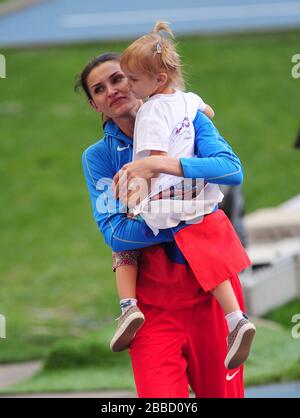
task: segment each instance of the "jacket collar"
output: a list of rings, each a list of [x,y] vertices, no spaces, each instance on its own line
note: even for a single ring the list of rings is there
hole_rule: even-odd
[[[117,139],[121,140],[126,143],[128,143],[132,145],[133,141],[133,139],[125,135],[116,124],[112,121],[107,121],[104,126],[104,133],[106,136],[110,136]]]

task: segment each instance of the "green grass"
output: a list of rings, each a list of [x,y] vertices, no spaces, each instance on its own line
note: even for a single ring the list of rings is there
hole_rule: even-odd
[[[93,333],[84,338],[71,338],[62,340],[57,342],[46,357],[44,368],[31,379],[27,381],[4,390],[3,392],[32,392],[55,391],[70,391],[117,389],[134,389],[134,383],[130,360],[127,352],[117,353],[112,353],[109,348],[109,342],[114,330],[112,325],[102,327],[101,332]]]
[[[19,384],[11,387],[5,390],[0,391],[0,394],[19,393],[17,394],[26,393],[61,392],[74,392],[100,390],[117,390],[121,389],[126,390],[135,390],[134,381],[130,367],[122,367],[118,366],[117,368],[113,367],[109,369],[91,368],[80,368],[68,370],[60,369],[60,370],[40,372],[33,378],[25,383]]]
[[[108,347],[109,337],[113,331],[112,327],[107,327],[100,333],[91,335],[87,338],[79,340],[71,339],[57,343],[48,357],[44,368],[28,381],[15,385],[1,391],[3,393],[13,393],[76,391],[119,389],[129,389],[134,390],[134,384],[131,366],[128,353],[111,353]],[[300,379],[300,349],[299,342],[293,339],[288,331],[279,326],[272,323],[259,323],[257,335],[251,356],[247,362],[245,374],[245,385],[249,385]]]
[[[280,382],[300,379],[300,349],[299,340],[293,339],[291,332],[291,328],[288,330],[275,323],[266,323],[258,321],[257,325],[257,333],[252,353],[246,364],[245,381],[245,385],[263,384],[273,382]]]
[[[4,3],[8,3],[12,1],[13,0],[0,0],[0,5]]]
[[[0,340],[0,362],[20,361],[45,357],[54,344],[67,337],[88,338],[89,334],[112,322],[119,311],[111,265],[111,250],[104,245],[92,219],[92,213],[81,166],[81,153],[89,145],[101,137],[100,117],[90,110],[84,98],[73,93],[74,77],[92,56],[108,50],[120,51],[128,44],[124,42],[33,49],[8,49],[0,52],[7,58],[7,79],[0,79],[0,178],[1,184],[0,205],[1,257],[0,274],[1,280],[0,313],[7,317],[7,340]],[[247,212],[265,206],[275,205],[299,193],[300,174],[299,169],[300,154],[292,148],[299,125],[300,80],[291,78],[291,56],[299,51],[300,31],[296,32],[184,38],[180,40],[180,48],[190,89],[199,94],[216,109],[216,125],[241,158],[245,171],[245,189]]]
[[[265,317],[270,320],[278,323],[285,327],[285,328],[290,329],[295,325],[295,322],[292,322],[292,318],[296,315],[300,315],[300,298],[298,298],[281,307],[276,309],[269,312]]]

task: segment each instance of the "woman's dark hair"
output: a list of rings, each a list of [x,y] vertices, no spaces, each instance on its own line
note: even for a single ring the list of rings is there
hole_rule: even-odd
[[[82,90],[84,91],[88,98],[88,99],[92,99],[87,83],[87,78],[92,70],[96,67],[108,61],[120,61],[120,56],[118,53],[108,52],[95,57],[87,64],[86,65],[81,73],[77,78],[77,80],[75,84],[75,90],[76,92]]]

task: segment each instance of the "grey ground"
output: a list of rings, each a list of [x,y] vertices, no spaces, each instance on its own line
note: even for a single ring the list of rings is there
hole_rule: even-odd
[[[246,398],[300,398],[300,382],[289,382],[282,384],[275,384],[246,388],[245,395]],[[0,365],[0,390],[13,384],[29,378],[42,367],[42,362],[30,362],[26,363],[20,363],[9,365]],[[58,393],[51,393],[12,395],[1,395],[0,397],[11,397],[42,398],[135,398],[136,394],[132,391],[118,390],[111,391],[109,390],[105,391],[78,392]]]
[[[300,0],[187,0],[183,3],[179,0],[154,0],[150,2],[134,0],[127,2],[116,0],[112,2],[101,2],[97,0],[43,0],[29,7],[23,8],[16,12],[0,16],[0,47],[15,46],[25,46],[39,44],[51,44],[132,38],[140,35],[150,30],[157,19],[169,21],[176,35],[187,34],[238,32],[243,31],[283,29],[300,26]],[[21,0],[26,2],[35,0]]]

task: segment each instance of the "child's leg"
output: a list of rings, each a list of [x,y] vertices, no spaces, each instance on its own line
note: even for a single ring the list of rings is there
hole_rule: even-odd
[[[241,311],[230,281],[229,280],[225,280],[212,290],[212,293],[215,297],[223,309],[225,313],[225,315],[227,315],[235,311]]]
[[[137,269],[138,269],[137,260],[139,253],[138,251],[123,251],[125,252],[113,253],[113,269],[116,273],[116,280],[117,288],[120,299],[120,305],[122,312],[121,316],[120,316],[117,330],[111,341],[110,348],[111,346],[112,351],[118,352],[127,349],[131,343],[137,331],[142,325],[144,321],[144,316],[143,314],[136,305],[136,291]]]
[[[138,251],[124,251],[116,253],[113,252],[112,256],[113,260],[113,270],[116,274],[116,284],[118,293],[120,300],[120,306],[123,314],[130,306],[136,305],[136,288],[137,272],[138,266],[137,261],[139,253]]]
[[[134,250],[130,251],[114,252],[112,254],[113,263],[112,268],[116,275],[116,283],[118,292],[120,299],[129,298],[135,298],[136,294],[136,281],[137,277],[138,261],[139,251]]]
[[[232,287],[229,279],[220,284],[214,289],[212,290],[212,294],[214,295],[224,311],[229,331],[228,340],[228,352],[225,361],[225,366],[229,369],[234,369],[240,366],[248,357],[253,339],[256,331],[255,327],[245,316],[241,310]]]
[[[131,298],[136,299],[136,290],[137,270],[137,266],[133,265],[122,265],[124,266],[117,267],[115,271],[116,273],[116,281],[117,289],[120,300]]]

